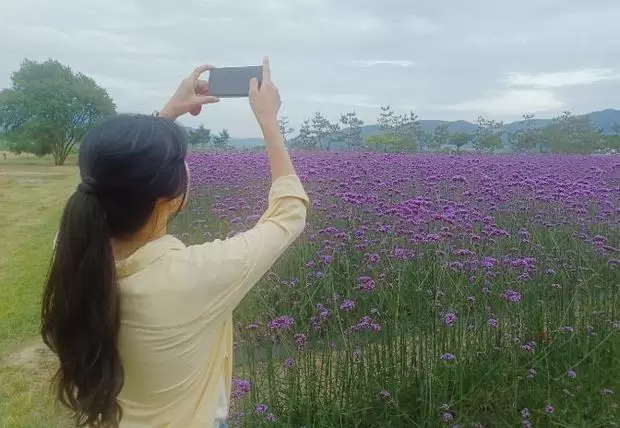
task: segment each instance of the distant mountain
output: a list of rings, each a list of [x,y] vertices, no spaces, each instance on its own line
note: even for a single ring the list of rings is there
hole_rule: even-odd
[[[602,130],[603,133],[607,135],[614,133],[612,128],[616,124],[620,124],[620,110],[610,109],[599,111],[588,114],[589,117],[594,126]]]
[[[435,128],[445,123],[449,123],[449,131],[452,133],[461,132],[472,133],[476,131],[477,127],[472,123],[462,120],[450,122],[438,120],[420,120],[420,124],[421,130],[431,133],[435,130]],[[377,125],[363,125],[361,134],[363,138],[382,134],[382,132]]]
[[[595,127],[600,128],[605,135],[613,134],[613,127],[615,123],[620,124],[620,110],[612,109],[607,109],[586,114],[589,118]],[[478,129],[475,124],[470,122],[461,120],[455,121],[429,120],[420,120],[421,129],[426,132],[432,133],[437,126],[446,123],[450,124],[448,130],[452,133],[460,132],[473,133]],[[232,146],[239,149],[249,149],[264,145],[264,141],[260,138],[233,138],[228,142]],[[382,132],[377,125],[364,125],[361,130],[361,134],[363,139],[376,135],[380,135]],[[524,128],[524,121],[515,121],[504,125],[505,134]],[[534,124],[534,128],[543,128],[551,123],[552,119],[535,119]],[[331,147],[335,150],[342,150],[347,147],[342,143],[334,142]],[[192,128],[184,127],[188,130]]]

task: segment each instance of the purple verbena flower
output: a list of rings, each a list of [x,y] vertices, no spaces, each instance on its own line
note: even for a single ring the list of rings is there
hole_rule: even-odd
[[[451,312],[449,312],[444,315],[444,321],[447,326],[452,326],[457,320],[457,315]]]
[[[448,412],[444,412],[442,416],[442,419],[444,423],[449,423],[453,421],[454,420],[454,416],[452,413]]]
[[[355,309],[356,306],[355,301],[354,301],[350,299],[346,299],[341,303],[340,308],[341,310],[346,312]]]
[[[295,322],[294,318],[289,316],[284,315],[276,318],[269,323],[269,328],[274,331],[284,331],[289,330],[293,327]]]
[[[251,385],[250,387],[250,382],[251,381],[233,377],[232,382],[232,391],[231,395],[233,399],[239,400],[246,396],[250,391]]]
[[[362,276],[358,278],[358,284],[359,284],[357,288],[363,291],[370,291],[374,290],[376,286],[374,280],[371,278],[367,276]]]
[[[521,301],[522,297],[521,293],[517,291],[510,289],[508,289],[504,294],[505,299],[510,302],[515,303],[517,303]]]
[[[295,342],[298,349],[302,349],[307,343],[307,336],[303,334],[299,333],[300,334],[295,334],[294,339],[295,337]]]

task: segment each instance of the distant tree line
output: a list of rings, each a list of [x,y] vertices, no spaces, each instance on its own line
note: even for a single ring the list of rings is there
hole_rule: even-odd
[[[478,117],[474,132],[451,132],[450,123],[441,123],[431,132],[423,130],[418,116],[413,112],[398,115],[389,105],[380,108],[376,123],[379,133],[364,137],[363,122],[354,111],[343,114],[334,123],[319,112],[304,120],[295,138],[289,138],[295,131],[285,115],[279,119],[280,130],[288,146],[312,150],[329,150],[336,144],[349,150],[365,150],[387,152],[460,152],[466,149],[481,153],[494,153],[502,150],[506,143],[511,150],[519,152],[572,153],[620,153],[620,125],[614,125],[612,135],[606,135],[594,126],[587,116],[576,116],[566,111],[543,127],[537,127],[534,115],[524,115],[518,130],[506,134],[503,122]],[[51,155],[56,165],[62,165],[92,125],[103,118],[115,113],[116,107],[110,95],[91,78],[51,59],[44,62],[37,62],[25,59],[17,71],[12,74],[10,87],[0,91],[0,136],[4,146],[16,153],[32,153],[38,156]],[[215,134],[201,125],[196,129],[188,129],[189,145],[194,148],[230,149],[230,135],[226,128]]]
[[[567,111],[552,119],[551,123],[543,127],[536,127],[535,115],[523,114],[520,128],[513,132],[505,132],[504,122],[478,117],[475,123],[476,127],[474,132],[450,132],[450,122],[441,123],[431,132],[423,130],[418,116],[413,112],[398,115],[390,106],[382,106],[376,122],[381,133],[363,138],[362,133],[363,121],[358,118],[356,112],[351,112],[341,115],[338,122],[330,122],[320,111],[302,122],[298,136],[291,140],[291,146],[307,149],[330,150],[333,143],[344,142],[348,150],[368,150],[386,152],[461,152],[466,146],[476,153],[495,153],[504,149],[506,143],[511,151],[524,152],[588,154],[593,153],[620,153],[620,125],[615,124],[611,135],[605,135],[600,129],[596,128],[587,116],[576,116]]]
[[[209,129],[207,129],[201,124],[197,129],[188,129],[188,142],[191,148],[202,148],[225,149],[229,148],[230,136],[228,130],[224,128],[219,134],[213,135]]]

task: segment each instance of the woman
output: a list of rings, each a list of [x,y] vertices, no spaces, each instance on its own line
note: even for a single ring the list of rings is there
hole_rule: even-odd
[[[198,78],[209,66],[200,67],[183,82],[158,117],[118,115],[91,129],[81,144],[79,158],[81,182],[65,206],[43,297],[41,334],[45,342],[58,356],[61,364],[56,378],[58,399],[73,412],[79,426],[119,426],[123,428],[180,428],[226,426],[232,371],[232,310],[304,229],[308,199],[291,162],[278,127],[279,92],[271,80],[269,64],[265,58],[261,87],[255,79],[250,82],[249,100],[266,142],[272,180],[268,208],[254,228],[229,239],[188,247],[167,233],[168,222],[183,206],[187,198],[189,175],[185,161],[188,137],[173,120],[186,113],[199,114],[203,105],[219,101],[208,95],[207,83]]]

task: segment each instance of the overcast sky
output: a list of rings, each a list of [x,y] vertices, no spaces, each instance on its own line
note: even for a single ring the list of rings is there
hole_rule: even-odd
[[[390,104],[400,111],[413,110],[425,119],[472,120],[479,115],[507,121],[516,119],[526,111],[548,118],[565,109],[578,113],[619,106],[620,83],[620,1],[616,0],[352,0],[33,0],[0,0],[0,87],[8,86],[10,75],[25,57],[38,60],[53,58],[91,76],[112,95],[120,111],[151,113],[162,106],[181,78],[201,62],[218,66],[259,64],[264,54],[271,58],[274,81],[279,85],[283,100],[282,113],[288,115],[294,126],[317,110],[336,120],[340,113],[355,110],[366,123],[374,123],[380,105]],[[246,100],[225,100],[204,110],[198,118],[181,118],[186,125],[202,124],[211,129],[228,128],[233,138],[259,135]]]

